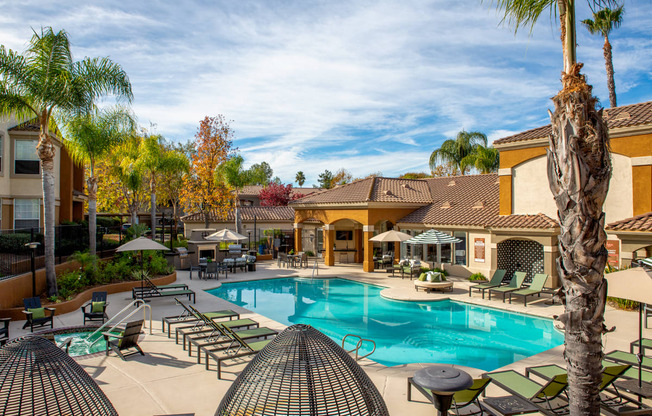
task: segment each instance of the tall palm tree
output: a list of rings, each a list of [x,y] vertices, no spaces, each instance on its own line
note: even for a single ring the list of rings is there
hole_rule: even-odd
[[[499,154],[498,150],[491,146],[486,147],[481,145],[478,145],[473,153],[470,154],[463,158],[460,165],[465,169],[471,166],[475,167],[480,173],[485,174],[495,172],[497,172],[499,167]]]
[[[74,161],[89,167],[87,178],[88,206],[89,218],[89,250],[91,255],[96,255],[96,239],[97,223],[96,219],[97,187],[97,178],[95,174],[95,168],[96,162],[107,156],[113,147],[121,143],[134,131],[136,124],[133,115],[124,108],[117,107],[103,110],[98,110],[85,114],[79,114],[66,121],[65,126],[66,138],[65,145]]]
[[[143,172],[149,181],[150,195],[150,212],[152,235],[152,239],[156,239],[156,214],[157,210],[156,199],[156,190],[157,178],[161,174],[177,171],[187,171],[189,166],[187,158],[182,154],[176,151],[166,149],[162,143],[163,137],[156,135],[151,135],[144,138],[141,143],[140,148],[140,156],[137,161],[138,166]]]
[[[534,25],[542,13],[547,10],[559,16],[563,56],[562,90],[553,98],[555,112],[550,114],[552,129],[548,154],[548,179],[558,210],[561,233],[559,240],[560,257],[557,263],[562,286],[558,294],[565,308],[564,313],[557,318],[565,327],[565,355],[568,371],[570,415],[598,415],[600,411],[599,388],[601,380],[602,335],[605,331],[604,316],[607,288],[603,273],[607,258],[603,205],[608,191],[611,169],[607,128],[602,117],[602,110],[596,110],[597,99],[591,95],[592,88],[580,73],[581,65],[576,58],[575,0],[496,0],[497,7],[505,12],[505,20],[515,25],[517,30],[524,25]],[[590,7],[610,6],[613,2],[609,0],[587,0]]]
[[[216,178],[234,190],[235,206],[235,232],[240,233],[241,224],[240,213],[240,202],[239,195],[243,187],[257,183],[261,180],[260,176],[265,174],[258,169],[244,169],[244,158],[240,155],[235,155],[217,169]]]
[[[302,171],[298,171],[295,178],[296,183],[301,187],[305,183],[306,177],[305,179],[305,175]]]
[[[36,116],[40,126],[39,139],[37,150],[41,163],[44,209],[44,247],[47,288],[48,296],[58,293],[56,282],[54,247],[55,198],[55,182],[54,171],[55,149],[50,133],[50,128],[54,127],[53,112],[84,112],[92,108],[95,99],[104,94],[110,94],[131,101],[132,97],[131,85],[126,74],[120,66],[107,58],[86,58],[81,61],[73,61],[67,32],[62,30],[56,33],[50,28],[41,28],[41,33],[34,32],[26,52],[21,55],[0,45],[0,115],[6,116],[12,114],[18,119],[26,119]]]
[[[462,167],[462,159],[474,152],[478,145],[487,146],[487,136],[480,132],[467,132],[463,130],[457,134],[456,139],[450,139],[443,142],[440,148],[433,151],[430,157],[429,163],[431,171],[435,171],[438,164],[445,163],[450,163],[458,168],[463,176],[469,166]]]
[[[612,29],[619,27],[622,22],[624,11],[624,6],[621,6],[614,9],[606,8],[593,13],[593,19],[586,19],[581,21],[591,34],[601,34],[604,38],[603,51],[607,76],[607,83],[609,92],[610,106],[613,108],[617,106],[612,55],[612,47],[609,40],[609,35]]]

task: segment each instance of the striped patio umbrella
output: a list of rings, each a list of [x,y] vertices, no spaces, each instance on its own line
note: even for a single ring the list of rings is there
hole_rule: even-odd
[[[652,257],[648,257],[650,258],[647,258],[640,260],[639,261],[640,264],[645,266],[649,268],[652,268]]]
[[[408,240],[404,243],[411,244],[445,244],[456,243],[461,242],[461,240],[450,235],[439,231],[434,229],[431,229]]]

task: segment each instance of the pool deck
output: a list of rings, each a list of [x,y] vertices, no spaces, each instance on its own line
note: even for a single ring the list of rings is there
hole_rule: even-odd
[[[96,381],[122,416],[140,415],[213,415],[223,397],[239,373],[251,359],[245,359],[228,362],[223,367],[222,380],[217,379],[215,365],[207,372],[203,363],[198,365],[195,356],[191,357],[161,331],[161,317],[178,315],[180,311],[173,298],[160,298],[150,301],[154,321],[151,336],[148,328],[140,343],[146,356],[135,355],[124,361],[112,354],[108,358],[102,354],[82,358],[77,360]],[[550,295],[529,299],[527,308],[519,298],[511,305],[495,298],[483,300],[479,293],[468,296],[470,282],[451,276],[455,284],[453,292],[415,292],[413,280],[394,277],[382,270],[371,273],[362,272],[360,265],[339,265],[327,267],[320,263],[318,277],[340,277],[388,287],[380,293],[387,298],[415,301],[449,299],[540,316],[551,317],[562,312],[562,305],[550,305]],[[407,402],[406,379],[419,369],[433,363],[414,364],[386,367],[366,359],[359,362],[383,396],[391,415],[429,416],[435,414],[435,408],[413,389],[413,401]],[[241,313],[241,317],[248,317],[259,321],[261,325],[282,331],[286,326],[203,292],[218,286],[224,281],[189,279],[188,271],[178,271],[177,281],[184,283],[197,292],[196,307],[201,311],[232,309]],[[638,316],[636,312],[616,310],[607,306],[605,317],[607,327],[616,326],[616,330],[604,337],[604,352],[616,349],[629,350],[629,343],[638,337]],[[274,262],[260,262],[255,272],[229,274],[228,282],[235,281],[297,276],[310,277],[313,269],[279,269]],[[557,363],[563,365],[563,345],[503,367],[523,372],[526,367],[541,364]],[[109,317],[131,302],[131,292],[109,295]],[[55,328],[60,327],[81,325],[83,316],[80,310],[55,317]],[[30,332],[21,329],[24,321],[11,321],[10,335],[14,337]],[[486,396],[503,396],[505,392],[490,384]],[[466,369],[473,376],[479,376],[484,370]],[[644,337],[652,338],[652,329],[644,329]]]

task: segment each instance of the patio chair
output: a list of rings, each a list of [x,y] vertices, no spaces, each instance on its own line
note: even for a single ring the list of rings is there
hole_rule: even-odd
[[[507,370],[498,372],[488,373],[486,377],[490,377],[495,384],[504,390],[517,397],[525,400],[532,404],[544,414],[563,414],[568,406],[568,399],[561,397],[564,393],[568,385],[566,374],[557,374],[544,385],[542,385],[519,373],[513,370]],[[557,404],[556,398],[563,402]]]
[[[214,359],[217,363],[217,375],[218,379],[221,379],[221,364],[225,361],[256,354],[264,348],[271,340],[269,339],[248,343],[244,340],[235,332],[231,328],[223,327],[226,334],[231,340],[230,345],[225,349],[218,351],[210,351],[206,350],[206,369],[209,369],[209,357]]]
[[[605,360],[617,362],[625,364],[630,364],[634,366],[638,366],[638,359],[636,354],[626,352],[618,350],[615,350],[608,353],[604,356]],[[652,357],[642,356],[641,366],[649,370],[652,370]]]
[[[652,339],[646,338],[642,338],[641,341],[641,347],[644,354],[646,349],[652,349]],[[638,349],[639,345],[639,340],[637,339],[630,343],[630,353],[634,353],[635,349]]]
[[[202,322],[191,327],[179,328],[176,329],[175,343],[177,343],[178,345],[179,335],[182,335],[182,343],[183,350],[186,350],[186,345],[190,345],[190,339],[204,339],[215,336],[216,330],[206,324],[207,320],[209,319],[190,305],[188,305],[193,312],[194,315],[202,319]],[[258,322],[248,318],[243,319],[237,319],[223,322],[224,325],[234,329],[241,328],[247,329],[260,327]]]
[[[482,297],[484,300],[485,290],[501,286],[504,277],[507,271],[502,269],[497,269],[489,282],[472,285],[469,288],[469,296],[470,298],[473,290],[478,290],[482,292]]]
[[[188,328],[194,326],[203,321],[200,317],[195,316],[189,308],[181,301],[177,298],[175,298],[176,303],[183,307],[183,311],[181,315],[162,317],[162,331],[165,332],[167,323],[167,335],[169,339],[171,336],[171,326],[179,324],[194,324],[190,326],[185,326],[182,328]],[[203,315],[209,317],[211,320],[228,318],[231,320],[240,318],[240,314],[232,310],[218,310],[216,311],[204,312]]]
[[[532,296],[536,295],[540,296],[543,290],[544,285],[548,278],[548,274],[536,274],[533,278],[532,283],[528,287],[509,292],[509,303],[512,304],[512,296],[522,296],[524,301],[524,306],[527,307],[527,300],[528,296]]]
[[[515,291],[520,289],[524,281],[526,276],[526,272],[515,272],[510,281],[507,285],[502,286],[493,288],[489,288],[489,301],[491,298],[492,292],[502,293],[503,297],[502,299],[504,304],[506,294],[509,292]]]
[[[139,353],[144,356],[144,353],[138,344],[138,340],[139,336],[142,332],[143,320],[128,322],[123,332],[119,335],[111,332],[102,332],[106,343],[106,355],[109,356],[109,350],[113,350],[123,361],[128,356]],[[135,351],[127,354],[123,354],[123,351],[134,347]],[[116,338],[116,340],[110,339],[112,338]]]
[[[286,268],[287,268],[291,267],[289,265],[288,258],[286,253],[279,253],[278,256],[277,262],[277,266],[280,268],[283,267],[284,264]]]
[[[86,325],[86,321],[100,321],[103,323],[108,317],[106,313],[106,309],[108,305],[107,298],[107,291],[101,291],[99,292],[93,292],[91,300],[85,304],[81,306],[83,314],[83,324]],[[87,312],[87,307],[89,309]]]
[[[460,416],[460,410],[474,404],[478,409],[477,411],[463,412],[464,416],[479,415],[484,415],[484,410],[479,400],[480,395],[484,392],[487,386],[491,382],[490,378],[473,379],[473,385],[467,389],[454,393],[453,397],[452,408],[458,416]],[[434,406],[434,399],[431,390],[423,388],[415,382],[411,376],[407,380],[407,400],[411,402],[411,387],[413,386],[429,400]]]
[[[53,317],[56,309],[48,307],[43,308],[39,297],[23,298],[24,308],[23,312],[26,316],[26,321],[22,329],[29,327],[32,333],[35,326],[43,326],[49,323],[52,329],[53,327]]]
[[[0,346],[4,345],[8,340],[9,338],[9,323],[11,320],[11,318],[0,318],[0,323],[4,324],[3,325],[0,329]]]
[[[211,263],[207,263],[206,269],[204,275],[204,279],[208,279],[213,278],[218,279],[219,277],[220,266],[218,263],[212,262]],[[224,266],[223,271],[227,270]]]

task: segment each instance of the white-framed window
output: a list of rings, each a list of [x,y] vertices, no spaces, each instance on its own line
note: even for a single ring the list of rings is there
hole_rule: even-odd
[[[20,140],[15,140],[14,145],[14,174],[40,174],[40,161],[36,149],[39,140],[28,140],[22,139]]]
[[[14,199],[14,229],[31,228],[40,228],[40,199]]]

